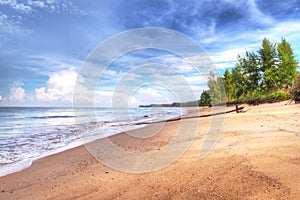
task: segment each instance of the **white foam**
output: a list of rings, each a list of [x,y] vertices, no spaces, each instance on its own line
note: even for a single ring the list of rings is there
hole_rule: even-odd
[[[0,167],[0,177],[13,173],[21,171],[31,166],[32,164],[32,160],[27,159],[29,160],[24,160],[22,161],[9,164],[4,165]]]
[[[24,160],[19,161],[9,164],[5,164],[0,167],[0,177],[23,170],[31,166],[33,161],[51,155],[56,154],[81,145],[101,138],[106,137],[117,134],[121,132],[127,131],[136,129],[147,125],[136,125],[136,123],[141,122],[150,122],[164,120],[181,115],[186,113],[185,109],[179,113],[177,109],[174,111],[169,111],[166,113],[154,113],[151,117],[151,113],[148,113],[143,110],[135,110],[136,120],[128,121],[115,122],[113,121],[107,124],[103,124],[98,122],[95,126],[88,127],[79,134],[69,138],[67,141],[62,140],[57,143],[51,144],[50,149],[45,151],[41,149],[43,151],[34,151],[31,149],[36,147],[30,146],[29,152],[28,149],[20,149],[17,155],[23,155]],[[50,136],[57,137],[55,134],[63,133],[71,128],[76,125],[70,126],[62,124],[56,127],[59,128],[58,132],[49,132],[52,134],[45,134],[45,137],[41,137],[34,142],[38,142],[41,144],[46,141],[49,140]],[[41,127],[40,131],[37,132],[40,134],[44,134],[44,127]],[[29,134],[29,136],[25,135],[25,142],[28,138],[31,139]],[[19,137],[17,142],[21,143],[20,142],[22,138]],[[143,116],[146,115],[150,117],[144,118]],[[11,160],[12,162],[15,160]]]

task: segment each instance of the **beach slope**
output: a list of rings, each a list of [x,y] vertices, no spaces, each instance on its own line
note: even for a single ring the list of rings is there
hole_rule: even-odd
[[[90,199],[222,199],[300,199],[300,108],[300,104],[285,105],[286,101],[278,103],[247,107],[248,111],[244,113],[232,113],[226,114],[221,134],[215,147],[205,158],[201,159],[199,155],[204,140],[211,124],[211,117],[186,119],[185,124],[193,126],[197,123],[196,135],[190,148],[178,159],[170,165],[160,170],[149,173],[128,173],[117,171],[105,166],[99,162],[82,146],[57,154],[46,157],[34,162],[32,166],[20,172],[0,177],[0,199]],[[171,141],[181,125],[182,120],[167,122],[156,136],[143,140],[133,139],[125,134],[119,134],[110,138],[120,147],[127,151],[146,153],[150,151],[158,151]],[[133,135],[155,129],[155,124],[129,132]],[[199,113],[193,109],[189,109],[191,116],[210,113],[207,107]]]

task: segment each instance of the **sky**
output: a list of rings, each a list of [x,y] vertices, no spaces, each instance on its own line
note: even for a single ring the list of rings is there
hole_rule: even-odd
[[[141,49],[121,56],[107,67],[103,73],[99,75],[97,88],[90,88],[84,83],[89,81],[79,75],[88,55],[98,45],[122,32],[138,28],[151,27],[167,28],[184,34],[194,40],[207,54],[218,72],[223,73],[225,69],[234,67],[238,53],[243,54],[246,50],[253,51],[259,50],[263,37],[279,42],[283,36],[291,44],[298,61],[300,61],[300,0],[285,1],[279,0],[180,0],[50,0],[43,1],[37,0],[0,0],[0,106],[72,106],[75,83],[79,83],[82,94],[81,101],[89,101],[83,98],[93,93],[95,106],[111,106],[114,102],[112,95],[121,98],[126,96],[125,101],[129,105],[136,105],[154,103],[169,103],[180,100],[193,100],[199,97],[202,91],[207,89],[205,78],[201,78],[196,70],[181,57],[162,50],[152,49]],[[186,95],[182,86],[183,81],[193,90],[193,95]],[[129,89],[122,87],[128,83],[135,86]],[[177,85],[177,89],[171,88],[165,83]]]

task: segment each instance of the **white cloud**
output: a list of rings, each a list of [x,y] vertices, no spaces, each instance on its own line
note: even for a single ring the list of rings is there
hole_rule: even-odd
[[[101,76],[101,78],[104,78],[118,80],[120,79],[125,75],[127,74],[121,71],[107,70],[105,70]]]
[[[1,24],[5,22],[4,21],[7,19],[7,15],[5,14],[0,13],[0,22]]]
[[[215,35],[212,36],[206,37],[205,38],[201,40],[201,43],[207,44],[211,43],[216,42],[221,39],[217,36]]]
[[[18,102],[23,101],[26,95],[25,91],[21,86],[24,84],[19,82],[14,82],[12,86],[10,88],[10,93],[9,98],[11,102]]]
[[[219,69],[224,69],[233,68],[235,65],[236,61],[230,61],[228,62],[223,62],[215,63],[216,68]]]
[[[0,103],[2,100],[2,96],[0,96]]]
[[[25,34],[28,33],[28,30],[21,27],[18,21],[20,19],[12,17],[0,11],[0,38],[2,43],[4,38],[4,40],[5,40],[7,36],[6,35],[14,34],[15,35]]]
[[[259,29],[245,33],[236,35],[232,37],[223,38],[222,40],[217,42],[221,42],[235,44],[246,47],[257,48],[261,45],[262,39],[265,37],[271,40],[274,40],[279,41],[283,37],[287,39],[289,41],[293,43],[297,43],[299,38],[300,25],[300,21],[282,21],[284,22],[276,23],[272,24],[269,28],[263,29]],[[245,41],[247,44],[247,46],[245,46]]]
[[[68,0],[49,0],[45,1],[35,0],[31,0],[23,1],[21,4],[19,1],[15,0],[0,0],[0,5],[7,6],[16,11],[23,14],[28,14],[38,10],[39,9],[43,9],[50,12],[63,13],[84,14],[86,14],[78,8],[72,4],[72,2]]]
[[[71,69],[53,73],[50,74],[47,83],[46,87],[36,88],[35,91],[35,96],[36,100],[41,101],[54,101],[58,100],[66,102],[72,102],[74,88],[77,77],[77,72],[73,69],[75,68],[71,68]]]
[[[235,64],[237,60],[237,56],[239,55],[243,55],[244,54],[246,50],[251,52],[252,48],[247,48],[249,49],[243,48],[234,48],[232,49],[226,50],[218,52],[212,53],[209,55],[217,70],[218,69],[223,69],[227,68],[234,67]]]
[[[250,18],[253,22],[258,23],[265,25],[270,25],[274,23],[274,20],[269,16],[260,11],[258,7],[256,5],[255,0],[248,0],[247,5],[248,3],[250,14]]]
[[[238,54],[243,54],[246,50],[245,48],[233,48],[228,50],[217,52],[210,54],[210,57],[213,62],[217,63],[221,62],[236,61]],[[251,50],[252,49],[247,49],[247,50]]]
[[[148,88],[142,87],[136,91],[128,98],[129,102],[127,103],[131,106],[135,106],[148,104],[157,103],[170,103],[177,100],[176,99],[176,98],[172,92],[166,89],[158,88]]]
[[[34,10],[30,7],[30,6],[23,3],[19,3],[15,0],[0,0],[0,5],[3,5],[8,6],[17,11],[24,13],[29,13]]]
[[[25,13],[29,13],[33,11],[33,10],[30,6],[22,4],[17,4],[14,6],[14,10],[15,9],[21,12]]]
[[[215,64],[218,69],[223,68],[233,67],[237,60],[237,54],[244,55],[245,51],[257,51],[260,47],[264,36],[272,41],[280,42],[282,37],[286,39],[291,43],[292,47],[297,44],[299,37],[300,25],[300,21],[294,21],[292,22],[283,22],[275,24],[266,29],[259,30],[241,34],[240,35],[228,38],[223,38],[222,41],[217,41],[220,42],[229,43],[235,47],[222,51],[211,53],[209,55],[211,59]],[[300,51],[297,47],[294,52],[297,56]],[[247,44],[243,41],[249,41]]]
[[[148,58],[143,59],[136,61],[129,61],[125,64],[122,65],[122,68],[138,71],[138,68],[143,68],[142,73],[153,73],[168,74],[170,73],[174,74],[178,74],[194,72],[196,71],[195,69],[189,62],[193,61],[193,60],[189,58],[185,58],[185,59],[181,57],[173,55],[164,55],[160,56],[155,56]]]
[[[37,1],[28,0],[28,4],[39,8],[43,8],[46,7],[46,4],[42,1],[37,0]]]
[[[286,38],[289,41],[293,43],[297,43],[299,38],[300,25],[300,21],[285,21],[278,23],[274,23],[273,25],[268,28],[264,29],[260,29],[246,33],[240,34],[233,37],[229,37],[223,40],[222,42],[238,43],[241,43],[241,45],[245,46],[245,41],[247,41],[248,45],[247,47],[256,48],[258,48],[261,43],[263,38],[265,37],[273,41],[280,41],[282,37]]]
[[[300,23],[300,21],[296,21],[292,22],[285,22],[277,24],[268,30],[267,29],[264,33],[265,37],[277,40],[280,40],[282,36],[283,37],[286,38],[288,41],[291,40],[297,43],[299,39]]]
[[[116,90],[111,84],[107,85],[103,85],[95,90],[91,89],[88,84],[89,82],[79,78],[79,84],[76,85],[76,96],[73,96],[77,73],[72,67],[70,69],[50,74],[47,82],[45,86],[35,89],[35,100],[39,103],[47,103],[50,105],[57,103],[62,103],[66,104],[71,103],[75,103],[75,106],[103,106],[120,105],[125,106],[127,105],[134,106],[142,104],[159,103],[170,103],[175,101],[179,101],[179,97],[185,100],[194,100],[194,98],[190,98],[192,94],[185,94],[186,89],[190,84],[192,91],[194,88],[196,95],[203,90],[203,86],[201,86],[204,82],[198,74],[194,76],[185,77],[173,76],[162,76],[158,74],[153,75],[153,84],[145,87],[142,85],[148,81],[146,80],[141,81],[141,87],[135,91],[126,91],[126,85],[123,85],[121,90]],[[107,71],[107,75],[112,77],[122,74],[112,71]],[[186,84],[182,85],[184,78],[187,80]],[[130,81],[123,84],[129,84],[128,87],[132,89],[130,85]],[[167,81],[165,86],[163,81]],[[126,93],[131,92],[133,93]]]
[[[208,77],[203,75],[197,74],[190,74],[193,76],[187,76],[183,77],[187,82],[190,85],[199,85],[203,84],[202,85],[207,83]]]

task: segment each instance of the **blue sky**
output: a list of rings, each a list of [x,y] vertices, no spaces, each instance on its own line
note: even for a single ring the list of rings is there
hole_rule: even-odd
[[[287,1],[249,0],[236,1],[232,0],[113,0],[91,0],[87,1],[79,0],[48,0],[44,1],[34,0],[0,0],[0,105],[37,106],[68,106],[72,105],[74,83],[85,59],[91,50],[106,39],[123,31],[136,28],[149,27],[163,27],[181,32],[192,38],[203,47],[214,63],[218,71],[223,72],[225,68],[233,67],[236,60],[237,54],[241,54],[246,50],[258,50],[263,38],[266,37],[273,41],[280,41],[281,37],[286,38],[292,45],[298,61],[300,61],[300,1],[296,0]],[[157,51],[141,51],[123,57],[116,61],[104,74],[95,93],[96,104],[100,106],[107,106],[111,104],[111,97],[118,82],[132,70],[150,62],[168,66],[184,77],[190,85],[197,98],[206,87],[204,81],[199,78],[191,68],[178,57]],[[136,90],[129,99],[131,105],[177,101],[176,93],[166,89],[162,84],[141,84],[141,87]],[[154,67],[154,71],[144,72],[144,76],[155,78],[160,80],[173,78],[165,69],[161,72]],[[137,76],[142,72],[136,70]],[[86,92],[93,92],[85,88]]]

